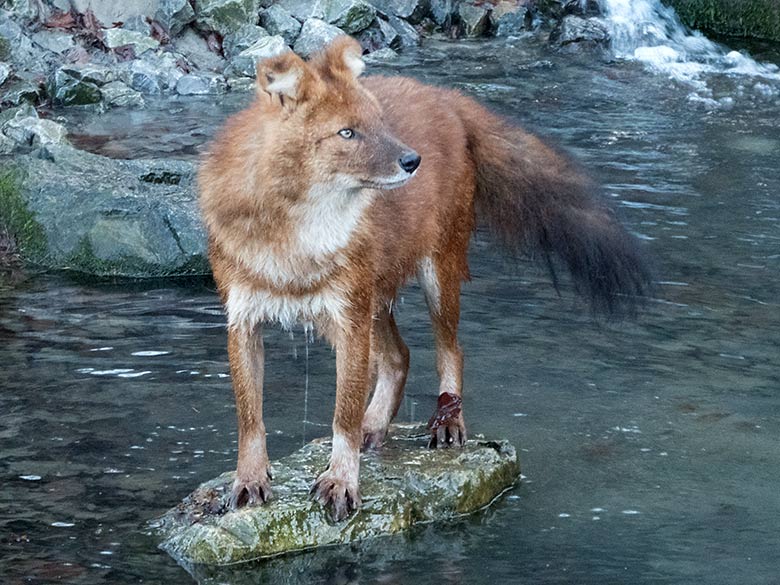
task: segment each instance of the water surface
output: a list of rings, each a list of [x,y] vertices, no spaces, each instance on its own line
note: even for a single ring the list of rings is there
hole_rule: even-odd
[[[572,150],[606,186],[606,195],[659,263],[659,292],[636,324],[595,323],[565,289],[558,299],[543,272],[530,265],[510,266],[479,236],[470,252],[473,281],[464,287],[461,339],[466,354],[465,411],[470,432],[507,438],[520,448],[525,481],[487,513],[368,545],[284,559],[217,575],[214,582],[267,582],[316,583],[648,583],[777,584],[777,520],[780,516],[780,411],[778,361],[780,338],[780,100],[772,83],[724,75],[707,78],[719,107],[691,98],[691,87],[644,71],[641,65],[556,55],[521,39],[490,43],[435,44],[383,70],[460,88]],[[156,548],[143,526],[202,482],[233,466],[236,453],[235,415],[226,358],[224,318],[209,281],[93,284],[62,275],[44,275],[0,287],[0,450],[0,569],[4,583],[188,583],[190,576]],[[267,332],[266,413],[271,458],[280,457],[328,431],[334,398],[335,363],[331,349],[318,342],[307,348],[304,334]],[[222,100],[183,100],[99,117],[69,112],[85,147],[116,156],[166,155],[193,158],[226,114],[246,104],[248,94]],[[398,301],[399,326],[412,352],[412,368],[400,419],[425,420],[434,407],[436,387],[431,336],[420,292],[411,285]]]

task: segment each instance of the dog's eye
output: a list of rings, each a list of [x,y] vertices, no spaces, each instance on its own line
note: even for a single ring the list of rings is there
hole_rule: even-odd
[[[355,136],[355,132],[351,129],[349,128],[346,128],[339,130],[338,133],[342,138],[347,139],[351,139]]]

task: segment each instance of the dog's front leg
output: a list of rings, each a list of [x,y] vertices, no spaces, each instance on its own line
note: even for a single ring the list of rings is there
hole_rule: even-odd
[[[242,326],[228,328],[228,350],[238,421],[238,461],[236,475],[229,500],[229,506],[233,509],[246,505],[258,504],[267,501],[271,497],[269,464],[266,446],[266,434],[263,418],[263,395],[264,351],[261,327],[258,325],[252,328]]]
[[[333,444],[329,467],[318,477],[311,490],[312,497],[328,509],[334,522],[341,521],[359,508],[361,501],[358,483],[362,435],[361,426],[368,389],[369,352],[371,329],[370,311],[366,310],[364,314],[349,320],[349,325],[332,333],[337,352],[337,383],[336,402],[333,423]]]

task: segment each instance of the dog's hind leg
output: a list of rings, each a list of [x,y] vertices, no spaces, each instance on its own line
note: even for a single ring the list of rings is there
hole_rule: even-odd
[[[420,264],[418,278],[423,289],[431,317],[436,345],[437,366],[440,382],[437,408],[429,422],[429,429],[431,433],[430,446],[440,448],[454,446],[462,446],[466,440],[466,432],[462,410],[462,391],[463,353],[458,343],[457,334],[460,312],[460,284],[467,272],[464,249],[462,254],[437,254],[432,258],[426,258]]]
[[[384,440],[389,425],[400,405],[409,368],[409,350],[401,338],[390,307],[383,307],[374,319],[371,349],[372,362],[375,369],[375,387],[372,399],[364,416],[362,426],[364,448],[378,448]]]

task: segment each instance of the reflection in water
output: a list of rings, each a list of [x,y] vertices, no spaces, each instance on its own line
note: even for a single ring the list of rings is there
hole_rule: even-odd
[[[780,223],[779,105],[777,99],[735,79],[711,79],[712,86],[743,95],[729,111],[708,109],[687,99],[688,90],[631,64],[570,63],[516,40],[503,44],[460,44],[444,51],[435,44],[401,64],[427,81],[460,87],[571,148],[606,185],[605,193],[659,261],[659,296],[636,324],[593,323],[566,291],[559,300],[542,272],[527,264],[515,269],[498,257],[479,233],[471,251],[473,279],[463,290],[462,342],[466,352],[465,411],[470,430],[507,438],[520,448],[526,482],[490,511],[452,524],[423,527],[409,535],[210,573],[192,569],[199,580],[210,582],[405,583],[768,583],[775,579],[779,423],[777,356],[780,340],[778,227]],[[236,442],[233,400],[229,384],[223,316],[209,282],[87,285],[56,274],[0,287],[0,475],[0,568],[4,583],[43,582],[95,583],[180,582],[189,578],[143,533],[144,522],[176,503],[198,483],[234,466]],[[329,348],[299,332],[293,336],[274,330],[267,332],[267,422],[273,459],[328,431],[334,400],[335,361]],[[232,96],[227,105],[183,100],[175,122],[156,133],[158,117],[170,118],[165,108],[83,121],[83,134],[109,133],[117,122],[146,130],[103,142],[129,156],[161,149],[189,157],[225,114],[247,98]],[[400,418],[425,420],[434,408],[436,384],[431,334],[420,292],[412,285],[397,303],[399,326],[412,352],[412,368]]]

